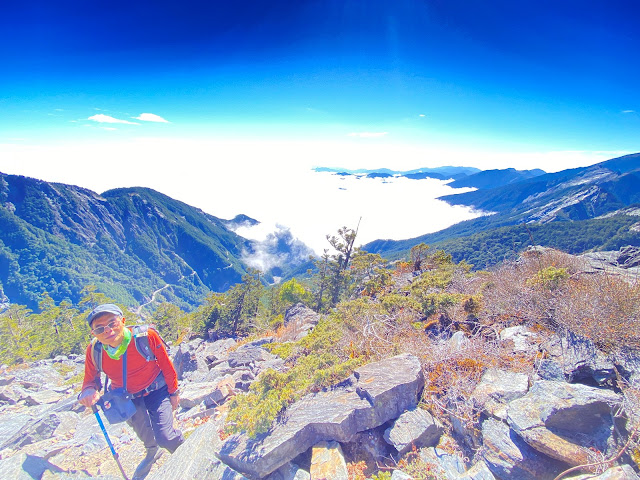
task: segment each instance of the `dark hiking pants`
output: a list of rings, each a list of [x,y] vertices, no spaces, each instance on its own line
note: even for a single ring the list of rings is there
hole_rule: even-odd
[[[136,413],[126,422],[131,426],[146,448],[152,448],[157,446],[165,448],[172,453],[185,441],[181,432],[173,427],[173,412],[168,391],[166,386],[151,392],[147,395],[142,397],[134,398],[133,401],[136,407]]]

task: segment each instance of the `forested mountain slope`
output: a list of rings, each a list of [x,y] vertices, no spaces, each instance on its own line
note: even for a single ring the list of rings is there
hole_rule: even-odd
[[[209,290],[222,291],[240,280],[245,268],[240,259],[243,250],[250,248],[249,242],[227,228],[224,221],[150,189],[132,188],[111,190],[100,195],[87,189],[18,176],[0,174],[0,291],[13,302],[35,307],[44,290],[56,301],[67,299],[76,303],[84,286],[94,284],[102,292],[126,304],[135,305],[149,299],[153,292],[167,284],[172,285],[161,293],[164,297],[184,306],[195,305]]]

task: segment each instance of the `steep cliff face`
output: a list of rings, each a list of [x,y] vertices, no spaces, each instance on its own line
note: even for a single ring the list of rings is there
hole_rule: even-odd
[[[46,291],[56,301],[67,299],[76,302],[84,285],[94,284],[103,292],[124,303],[135,304],[149,298],[153,291],[169,283],[173,287],[162,292],[166,298],[186,306],[196,304],[209,290],[222,291],[239,281],[245,269],[239,257],[249,246],[247,241],[226,228],[223,220],[149,189],[137,188],[111,190],[101,195],[86,189],[17,176],[0,174],[0,287],[12,302],[36,306],[41,292]]]

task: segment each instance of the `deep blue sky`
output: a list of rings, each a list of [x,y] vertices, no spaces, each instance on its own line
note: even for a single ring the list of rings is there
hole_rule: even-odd
[[[473,0],[265,1],[36,1],[3,3],[0,22],[0,172],[9,154],[24,163],[28,147],[78,142],[125,144],[138,138],[213,139],[312,141],[327,145],[357,144],[414,147],[424,151],[410,160],[403,152],[374,160],[365,152],[358,166],[435,166],[454,161],[475,166],[559,169],[640,150],[640,62],[639,5],[637,1],[477,1]],[[135,118],[149,112],[171,123],[157,123]],[[334,147],[329,164],[342,163]],[[503,154],[502,164],[489,160]],[[442,152],[459,151],[448,158]],[[569,152],[564,163],[560,152]]]

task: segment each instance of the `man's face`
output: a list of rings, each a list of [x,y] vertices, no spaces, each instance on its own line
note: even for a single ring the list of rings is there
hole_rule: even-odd
[[[125,318],[111,313],[106,313],[101,315],[93,321],[91,326],[93,335],[102,343],[115,347],[119,346],[122,342],[124,338],[124,328]]]

